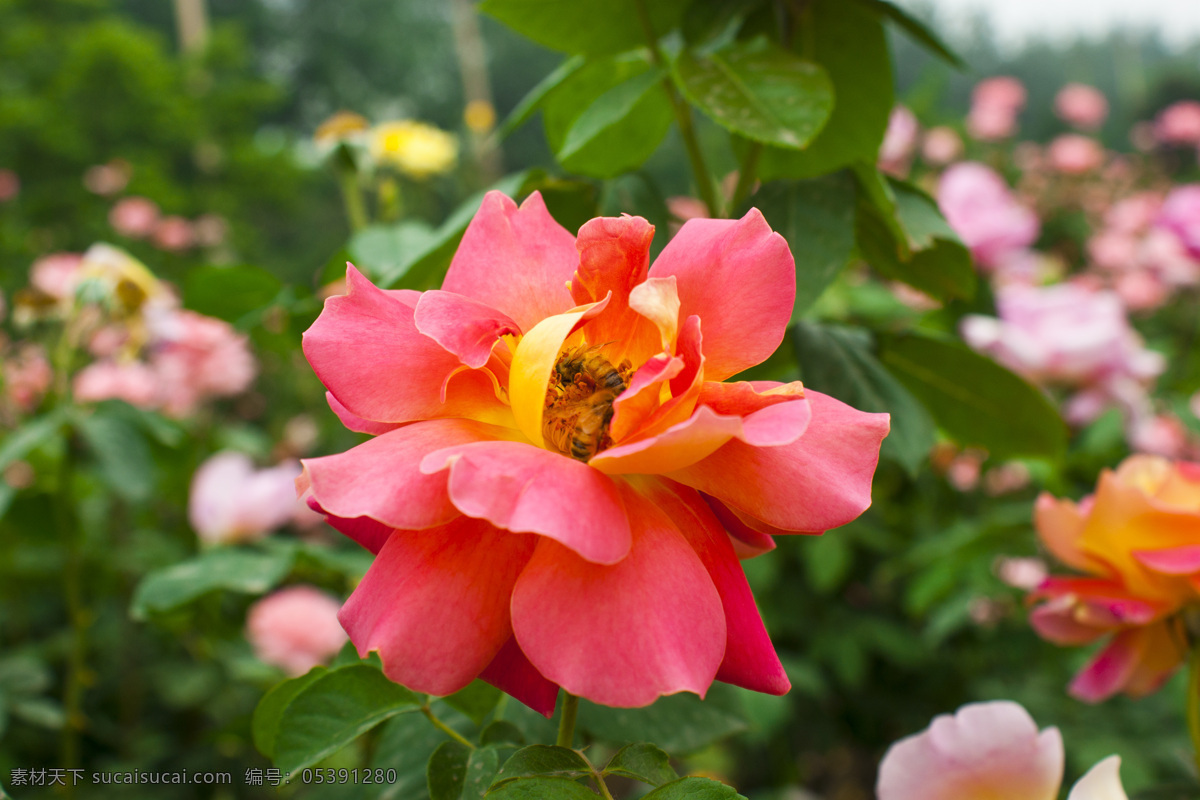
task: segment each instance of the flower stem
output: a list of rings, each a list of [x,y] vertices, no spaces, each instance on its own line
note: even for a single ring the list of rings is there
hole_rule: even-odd
[[[576,696],[564,691],[564,696],[556,744],[557,746],[570,748],[573,743],[575,726],[578,712],[579,698]]]
[[[365,228],[369,223],[366,208],[358,181],[357,173],[353,170],[343,168],[338,170],[339,185],[343,196],[344,206],[352,231],[356,232]]]
[[[427,704],[421,707],[421,711],[434,726],[446,734],[454,740],[472,750],[476,749],[474,744],[453,729],[434,714],[430,706]]]
[[[1192,648],[1189,669],[1187,693],[1187,706],[1186,711],[1188,726],[1198,773],[1200,776],[1200,643]]]
[[[692,122],[691,110],[679,95],[668,72],[663,79],[663,87],[669,101],[686,148],[701,199],[705,204],[710,216],[717,218],[720,214],[720,206],[716,195],[713,178],[706,165]],[[635,0],[635,5],[653,61],[660,69],[668,70],[667,62],[659,46],[647,8],[645,0]]]

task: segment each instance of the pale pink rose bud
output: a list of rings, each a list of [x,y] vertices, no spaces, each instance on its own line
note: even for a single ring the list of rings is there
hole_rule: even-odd
[[[103,196],[111,196],[123,190],[128,183],[131,176],[131,169],[128,162],[118,159],[105,164],[92,166],[84,173],[83,182],[85,187],[92,193]]]
[[[1048,577],[1048,569],[1046,563],[1042,559],[1034,557],[1011,557],[1003,556],[998,558],[994,566],[995,571],[1000,580],[1011,587],[1028,591],[1032,591]]]
[[[1193,145],[1200,144],[1200,102],[1185,100],[1176,103],[1163,110],[1156,118],[1154,132],[1157,141],[1164,144],[1177,145]]]
[[[1183,456],[1187,446],[1187,437],[1186,430],[1180,420],[1169,414],[1159,414],[1152,416],[1136,419],[1129,425],[1128,438],[1130,447],[1135,451],[1175,459]]]
[[[160,212],[157,204],[147,198],[134,196],[122,199],[113,206],[109,214],[109,221],[114,230],[121,235],[136,239],[145,238],[153,234],[159,222]]]
[[[180,251],[188,249],[194,244],[195,236],[191,223],[182,217],[178,216],[167,216],[158,223],[153,232],[153,241],[156,246],[164,250],[173,251]]]
[[[196,244],[205,247],[216,247],[223,243],[228,235],[229,226],[227,221],[218,214],[204,214],[194,220],[193,225],[193,231]]]
[[[9,169],[0,169],[0,203],[11,201],[18,196],[20,189],[20,181],[16,173]]]
[[[948,222],[982,266],[994,268],[1009,254],[1025,249],[1036,240],[1040,230],[1040,222],[1033,212],[1019,204],[1002,177],[990,168],[978,162],[962,162],[949,167],[940,178],[937,201]]]
[[[211,544],[221,544],[258,539],[287,524],[294,514],[297,501],[294,481],[301,471],[298,462],[289,461],[272,468],[256,470],[250,457],[240,452],[224,451],[212,456],[201,465],[193,476],[189,498],[188,513],[192,526],[202,540]]]
[[[335,656],[349,638],[338,621],[340,604],[335,598],[313,587],[300,585],[284,588],[256,602],[247,612],[246,635],[260,661],[279,667],[294,678]]]
[[[907,173],[911,159],[916,147],[920,130],[918,120],[910,110],[903,106],[898,105],[893,108],[878,157],[879,169],[889,173],[902,176]]]
[[[1157,221],[1159,225],[1173,232],[1180,240],[1191,256],[1200,259],[1200,184],[1189,184],[1175,189],[1168,195],[1162,207]]]
[[[73,391],[76,401],[84,403],[113,399],[119,399],[141,408],[155,408],[158,402],[160,391],[158,378],[146,364],[138,361],[122,362],[105,360],[92,363],[76,374],[73,383]]]
[[[1087,173],[1099,167],[1104,162],[1104,150],[1096,140],[1079,134],[1064,134],[1052,141],[1048,149],[1048,159],[1052,168],[1061,173],[1077,175]]]
[[[1014,135],[1017,129],[1017,111],[1010,108],[985,106],[971,109],[966,120],[967,131],[973,137],[981,141],[996,141],[1009,138]]]
[[[980,454],[968,451],[956,457],[950,464],[947,470],[946,475],[948,482],[958,490],[964,492],[973,490],[979,483],[983,458]]]
[[[72,297],[79,280],[83,257],[76,253],[55,253],[39,258],[31,267],[30,282],[33,287],[51,297],[62,300]]]
[[[1055,97],[1055,111],[1059,117],[1073,126],[1087,130],[1095,130],[1102,125],[1108,113],[1108,103],[1104,94],[1094,87],[1077,83],[1072,83],[1063,87]]]
[[[954,130],[948,127],[940,126],[931,129],[925,134],[922,145],[922,156],[925,161],[934,166],[944,166],[960,158],[964,149],[962,140]]]
[[[28,412],[37,408],[53,379],[53,371],[42,347],[34,344],[26,344],[21,346],[16,355],[4,362],[4,386],[10,402],[23,412]]]

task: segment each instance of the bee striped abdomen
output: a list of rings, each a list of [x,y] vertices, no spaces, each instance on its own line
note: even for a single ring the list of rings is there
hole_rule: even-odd
[[[627,375],[632,369],[626,360],[617,368],[599,353],[599,347],[580,346],[563,352],[556,363],[548,386],[543,425],[544,437],[559,451],[577,460],[586,461],[611,444],[609,428],[614,411],[613,402],[627,387]]]

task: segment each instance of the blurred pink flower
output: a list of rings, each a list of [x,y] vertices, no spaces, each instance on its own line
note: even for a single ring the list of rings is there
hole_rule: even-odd
[[[192,225],[189,221],[182,217],[173,215],[165,217],[159,221],[153,232],[153,243],[161,249],[171,251],[180,251],[188,249],[194,244],[195,236]]]
[[[214,247],[223,243],[228,235],[229,226],[227,221],[219,215],[210,213],[202,215],[194,220],[192,227],[196,244],[205,247]]]
[[[260,661],[282,668],[291,677],[297,677],[332,658],[349,639],[337,618],[340,604],[334,597],[311,586],[298,585],[281,589],[253,604],[247,614],[246,635]]]
[[[1143,311],[1161,307],[1169,297],[1168,287],[1154,274],[1148,271],[1133,271],[1119,276],[1115,279],[1113,288],[1127,309],[1134,311]]]
[[[1026,92],[1024,86],[1014,77],[1000,76],[984,80],[976,85],[972,93],[972,102],[966,123],[968,131],[974,138],[985,141],[993,141],[1008,138],[1016,132],[1017,116],[1026,103]]]
[[[1163,203],[1163,197],[1155,192],[1146,191],[1134,194],[1113,204],[1105,215],[1105,223],[1109,228],[1124,232],[1138,232],[1150,226],[1156,218]]]
[[[157,204],[147,198],[135,196],[125,198],[117,202],[109,212],[109,223],[117,233],[132,238],[144,238],[153,234],[159,222],[160,212]]]
[[[73,391],[76,402],[97,402],[108,399],[119,399],[141,408],[152,409],[157,406],[159,395],[159,381],[152,369],[142,362],[136,361],[120,362],[112,360],[101,360],[86,366],[76,374],[73,383]]]
[[[6,393],[10,402],[23,412],[30,412],[37,408],[53,379],[53,371],[42,347],[35,344],[23,344],[14,356],[3,362],[3,382]]]
[[[900,104],[892,109],[885,135],[878,156],[878,165],[881,170],[899,176],[907,174],[912,156],[915,150],[920,130],[917,118],[910,110]]]
[[[1177,145],[1200,145],[1200,101],[1185,100],[1176,103],[1163,110],[1155,120],[1154,134],[1157,141],[1164,144]]]
[[[876,791],[878,800],[1055,800],[1058,796],[1064,768],[1063,740],[1057,728],[1051,727],[1039,732],[1035,721],[1022,706],[1009,700],[964,705],[953,715],[938,715],[924,731],[896,742],[888,750],[880,765]],[[1128,800],[1119,778],[1120,757],[1112,756],[1096,764],[1072,789],[1067,800]]]
[[[1161,209],[1158,219],[1158,224],[1171,231],[1177,236],[1192,257],[1200,258],[1200,184],[1188,184],[1174,189],[1167,197]]]
[[[153,322],[152,332],[155,342],[149,359],[162,387],[162,410],[170,416],[187,416],[206,398],[236,395],[248,388],[258,369],[245,337],[224,321],[186,310],[169,312]]]
[[[20,190],[20,181],[16,173],[9,169],[0,169],[0,203],[7,202],[17,197]]]
[[[294,480],[302,470],[296,461],[289,461],[272,468],[256,470],[250,457],[240,452],[224,451],[211,456],[197,470],[192,479],[188,508],[189,521],[200,538],[211,544],[221,544],[258,539],[287,524],[294,514],[297,503]]]
[[[1059,117],[1073,126],[1087,130],[1095,130],[1102,125],[1108,113],[1108,102],[1104,94],[1094,87],[1077,83],[1070,83],[1063,87],[1055,97],[1055,111]]]
[[[933,128],[926,132],[922,145],[922,156],[925,161],[936,166],[942,166],[950,163],[961,157],[964,148],[962,140],[954,130],[948,127],[941,126]]]
[[[982,266],[994,268],[1008,255],[1026,249],[1036,240],[1040,230],[1038,218],[1032,211],[1019,204],[1001,176],[987,166],[977,162],[962,162],[952,166],[943,173],[938,186],[938,204],[950,225],[970,249]]]
[[[1029,485],[1031,478],[1030,470],[1023,463],[1016,461],[1011,461],[999,465],[989,470],[984,477],[984,488],[989,495],[996,496],[1018,491]]]
[[[1114,229],[1105,229],[1092,236],[1087,243],[1088,254],[1093,263],[1099,268],[1110,271],[1121,271],[1130,268],[1136,261],[1140,240],[1133,234]]]
[[[1053,140],[1049,146],[1047,153],[1050,166],[1058,172],[1077,175],[1086,173],[1096,169],[1104,163],[1105,151],[1095,139],[1078,134],[1064,134]]]
[[[1183,458],[1187,455],[1188,443],[1187,431],[1182,422],[1172,414],[1159,414],[1136,419],[1128,426],[1127,435],[1131,449],[1143,453],[1175,459]]]
[[[33,287],[47,295],[59,300],[65,300],[72,297],[79,278],[84,258],[80,254],[63,252],[44,256],[35,261],[30,270],[30,282]]]
[[[128,162],[120,159],[115,159],[105,164],[91,166],[84,174],[83,183],[86,189],[95,194],[103,196],[113,195],[123,190],[129,182],[131,175],[131,168]]]
[[[1000,580],[1012,587],[1028,591],[1035,589],[1048,575],[1048,567],[1045,561],[1036,557],[1013,557],[1003,556],[998,558],[995,567],[995,571]]]

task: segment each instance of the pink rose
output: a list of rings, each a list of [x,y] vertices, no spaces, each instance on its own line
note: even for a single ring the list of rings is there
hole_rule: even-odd
[[[290,521],[297,505],[295,479],[302,471],[296,462],[285,462],[273,468],[256,470],[250,457],[239,452],[223,451],[210,457],[197,470],[192,481],[189,498],[188,515],[193,528],[202,540],[211,544],[224,544],[261,538]]]
[[[1094,87],[1077,83],[1070,83],[1060,90],[1055,99],[1055,110],[1059,117],[1073,126],[1087,130],[1097,130],[1103,123],[1108,113],[1108,103],[1104,94]]]
[[[1001,76],[984,80],[976,85],[972,93],[972,103],[966,122],[968,131],[973,137],[985,141],[993,141],[1008,138],[1015,133],[1018,115],[1026,101],[1026,92],[1023,85],[1015,78]]]
[[[122,199],[113,206],[109,214],[109,221],[114,230],[121,235],[136,239],[145,238],[153,234],[158,224],[160,213],[157,204],[147,198],[134,196]]]
[[[39,258],[31,267],[30,282],[33,287],[47,295],[61,301],[71,299],[79,280],[83,259],[82,255],[75,253],[55,253]]]
[[[152,332],[154,339],[150,362],[163,387],[163,412],[172,416],[188,416],[206,398],[236,395],[248,388],[256,374],[257,367],[246,338],[226,322],[185,310],[168,312],[153,322]]]
[[[1190,184],[1175,188],[1167,197],[1161,209],[1157,223],[1176,234],[1191,256],[1200,259],[1200,184]]]
[[[946,165],[961,157],[964,147],[961,137],[952,129],[948,127],[943,126],[930,129],[925,135],[922,144],[922,158],[927,162],[936,166]]]
[[[1086,173],[1096,169],[1103,163],[1105,155],[1104,150],[1095,139],[1077,134],[1064,134],[1053,140],[1048,149],[1048,157],[1051,167],[1061,173],[1076,175]]]
[[[260,661],[282,668],[290,676],[296,677],[329,660],[342,648],[348,637],[338,621],[339,602],[331,596],[310,586],[288,586],[252,604],[247,616],[246,635]]]
[[[907,174],[910,162],[916,147],[920,130],[918,120],[911,111],[903,106],[898,105],[893,108],[878,157],[879,169],[892,174],[902,176]]]
[[[180,251],[188,249],[194,244],[195,236],[191,223],[182,217],[178,216],[167,216],[158,222],[153,232],[153,243],[161,249],[171,251]]]
[[[101,360],[86,366],[76,374],[73,383],[73,392],[77,402],[97,402],[108,399],[119,399],[141,408],[153,409],[157,407],[160,393],[159,378],[147,365],[139,361],[124,362]]]
[[[1171,145],[1200,145],[1200,102],[1185,100],[1176,103],[1161,111],[1154,123],[1154,135],[1158,142]]]
[[[9,400],[21,411],[28,412],[35,410],[50,387],[53,379],[53,370],[41,346],[34,344],[24,344],[18,350],[15,356],[3,362],[4,387]]]
[[[938,204],[950,225],[962,239],[982,266],[994,268],[1007,256],[1030,246],[1038,237],[1040,226],[1037,216],[1030,210],[1019,204],[1001,176],[987,166],[977,162],[962,162],[952,166],[943,173],[938,186]]]

